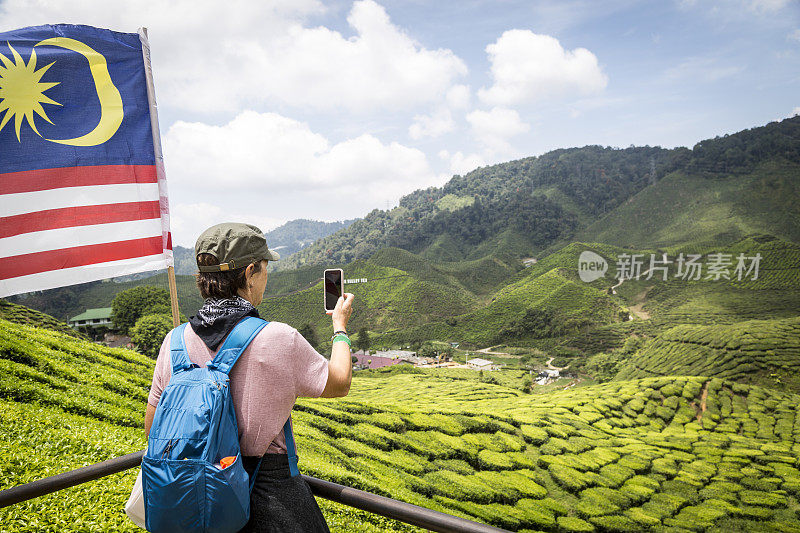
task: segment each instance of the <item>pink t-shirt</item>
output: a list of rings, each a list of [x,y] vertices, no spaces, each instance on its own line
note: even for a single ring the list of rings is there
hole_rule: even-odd
[[[270,322],[259,333],[244,351],[230,373],[231,389],[238,425],[239,438],[242,454],[246,456],[260,456],[266,453],[286,453],[285,441],[282,428],[290,413],[297,397],[319,397],[323,392],[328,376],[328,361],[313,348],[297,330],[286,324],[278,322]],[[149,404],[157,407],[159,399],[171,376],[170,333],[164,339],[157,360],[148,401]],[[189,358],[195,364],[204,367],[217,353],[209,349],[191,327],[187,326],[184,331],[184,339]]]

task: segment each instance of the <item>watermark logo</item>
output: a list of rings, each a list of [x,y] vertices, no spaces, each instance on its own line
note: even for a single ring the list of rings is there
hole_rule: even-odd
[[[750,257],[742,253],[737,255],[722,253],[710,253],[704,258],[699,254],[680,254],[675,258],[671,258],[666,254],[649,254],[649,258],[643,254],[628,254],[624,253],[617,256],[615,278],[621,283],[626,280],[649,280],[656,278],[665,281],[669,278],[693,281],[715,281],[726,280],[730,281],[759,280],[759,269],[762,257],[760,253]],[[593,252],[587,250],[580,254],[578,273],[582,282],[592,282],[604,276],[609,266],[604,258]]]
[[[580,279],[584,282],[591,282],[605,276],[608,269],[608,263],[603,257],[591,251],[586,250],[581,253],[579,257],[579,263],[578,272]]]

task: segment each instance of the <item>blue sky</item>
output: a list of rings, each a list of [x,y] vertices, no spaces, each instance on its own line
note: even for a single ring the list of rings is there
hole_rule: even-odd
[[[176,244],[191,245],[201,228],[225,220],[246,220],[267,230],[296,217],[338,221],[395,205],[400,196],[480,166],[543,153],[551,149],[592,144],[623,147],[630,145],[691,146],[699,140],[765,124],[800,112],[800,2],[786,0],[540,1],[448,2],[395,0],[227,2],[141,0],[124,2],[0,0],[0,31],[37,24],[62,22],[83,23],[128,32],[149,27]]]

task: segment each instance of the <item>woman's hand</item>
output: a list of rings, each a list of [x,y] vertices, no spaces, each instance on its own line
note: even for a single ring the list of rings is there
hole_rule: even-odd
[[[332,311],[327,311],[327,314],[332,315],[332,319],[334,331],[346,330],[347,323],[352,313],[352,307],[354,296],[352,293],[344,293],[344,295],[338,299],[336,306]]]

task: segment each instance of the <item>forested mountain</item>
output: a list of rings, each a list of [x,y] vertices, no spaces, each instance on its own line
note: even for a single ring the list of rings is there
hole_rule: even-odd
[[[769,234],[800,243],[800,211],[797,207],[800,200],[800,116],[785,121],[697,143],[691,153],[682,149],[675,152],[676,170],[654,185],[643,190],[617,209],[577,233],[577,240],[599,242],[623,246],[672,246],[690,244],[730,243],[752,234]]]
[[[747,228],[795,240],[797,236],[788,230],[773,231],[770,213],[775,214],[774,204],[783,205],[773,223],[797,228],[790,218],[788,225],[783,213],[790,211],[797,194],[797,173],[789,170],[784,178],[764,173],[765,165],[777,166],[777,171],[800,162],[800,116],[698,143],[692,148],[631,147],[624,149],[596,146],[555,150],[546,154],[477,169],[464,176],[455,175],[444,187],[419,190],[402,198],[396,208],[387,211],[376,209],[349,227],[323,239],[278,266],[288,270],[301,265],[339,263],[365,258],[384,246],[399,247],[438,261],[477,259],[490,253],[520,257],[534,254],[554,243],[564,244],[601,218],[610,215],[639,193],[646,194],[669,174],[671,193],[659,196],[657,207],[667,213],[677,208],[705,209],[716,201],[715,188],[721,186],[734,192],[740,189],[737,179],[747,175],[729,224],[719,224],[719,235],[730,243],[750,233]],[[646,222],[653,206],[648,206],[639,213],[624,211],[608,224],[626,232],[622,217],[637,216]],[[518,235],[512,247],[500,245],[500,236],[509,231]],[[737,218],[768,219],[754,224],[739,224],[741,231],[729,230],[739,222]],[[748,212],[748,199],[760,196],[757,214]],[[602,229],[593,229],[590,240],[605,242]],[[712,196],[698,200],[692,189],[702,189]],[[627,245],[617,235],[609,236],[609,243]],[[684,178],[691,186],[672,185]],[[692,226],[692,219],[680,223]]]
[[[542,249],[559,237],[571,235],[590,220],[613,209],[638,191],[661,178],[674,164],[669,157],[670,151],[651,147],[621,149],[588,146],[554,151],[543,155],[477,169],[464,176],[455,176],[443,187],[415,191],[401,199],[398,206],[388,211],[376,209],[350,227],[319,241],[280,266],[282,270],[305,264],[350,261],[367,257],[382,247],[395,246],[439,260],[479,259],[507,229],[525,237],[524,249]],[[513,249],[492,250],[519,256],[524,251]]]

